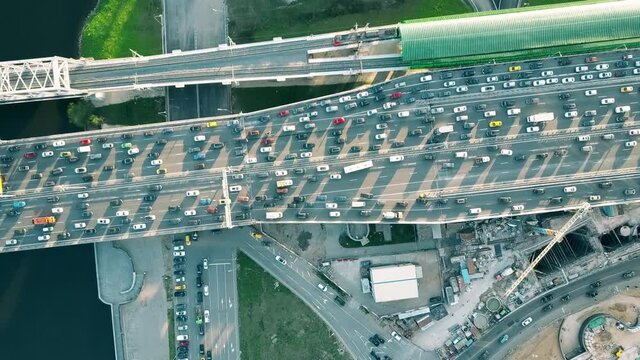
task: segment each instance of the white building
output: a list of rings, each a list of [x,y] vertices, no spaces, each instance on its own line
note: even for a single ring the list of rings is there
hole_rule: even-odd
[[[376,302],[384,302],[415,298],[418,298],[418,286],[417,279],[422,277],[421,268],[411,264],[399,264],[377,267],[371,267],[370,272],[371,284],[373,297]]]

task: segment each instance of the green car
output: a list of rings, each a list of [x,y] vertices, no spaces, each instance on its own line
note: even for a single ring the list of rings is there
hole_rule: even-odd
[[[123,149],[127,149],[132,147],[132,143],[123,143],[122,145],[121,143],[121,148]]]

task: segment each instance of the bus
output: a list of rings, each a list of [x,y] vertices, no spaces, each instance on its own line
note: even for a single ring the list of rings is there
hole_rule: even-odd
[[[46,216],[42,217],[37,217],[32,219],[32,224],[37,225],[43,225],[52,224],[56,222],[56,218],[53,216]]]
[[[373,163],[372,160],[362,162],[347,166],[344,167],[344,173],[347,174],[361,170],[367,169],[373,167]]]

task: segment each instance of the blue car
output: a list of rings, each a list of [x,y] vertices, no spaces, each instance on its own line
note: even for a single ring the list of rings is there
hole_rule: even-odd
[[[206,155],[203,153],[198,153],[193,156],[194,161],[195,160],[200,160],[205,159]]]
[[[16,208],[21,208],[26,206],[26,202],[22,201],[14,201],[13,203],[13,207]]]

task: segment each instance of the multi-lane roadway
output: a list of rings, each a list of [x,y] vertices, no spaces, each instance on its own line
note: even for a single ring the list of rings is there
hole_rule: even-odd
[[[246,224],[266,220],[266,212],[283,213],[281,218],[269,221],[292,222],[316,221],[359,222],[383,221],[382,212],[402,211],[405,222],[442,222],[550,211],[576,206],[587,200],[596,206],[637,200],[637,162],[635,114],[638,110],[637,69],[632,58],[624,68],[615,66],[627,52],[600,53],[598,62],[585,64],[585,56],[541,60],[532,71],[529,63],[495,65],[433,73],[408,76],[369,88],[254,113],[222,118],[159,124],[70,135],[9,141],[0,146],[8,188],[1,204],[4,215],[0,236],[6,240],[15,239],[22,248],[37,247],[42,230],[31,225],[32,217],[50,215],[53,207],[62,207],[49,242],[68,231],[69,243],[127,238],[132,233],[149,235]],[[553,121],[534,124],[527,122],[528,115],[553,112]],[[371,160],[373,167],[346,175],[344,166]],[[286,194],[276,192],[277,180],[292,180]],[[77,152],[83,141],[91,140],[91,154]],[[11,216],[14,201],[26,201],[19,214]],[[521,86],[520,81],[543,81],[545,85]],[[453,127],[450,133],[436,136],[437,128]],[[620,106],[629,106],[629,112],[615,113]],[[14,230],[26,229],[26,235],[14,236]],[[135,224],[145,224],[144,229],[133,231]],[[576,66],[587,66],[587,70],[576,73]],[[107,219],[110,224],[98,224],[96,219]],[[625,71],[625,76],[614,76],[616,71]],[[64,145],[53,147],[55,141],[64,141]],[[76,223],[86,223],[86,228],[77,228]],[[72,160],[62,157],[69,150]],[[192,190],[200,192],[193,196],[186,194]],[[35,151],[36,144],[48,145]],[[88,202],[89,209],[77,208]],[[584,74],[594,79],[580,80]],[[534,125],[541,131],[529,132]],[[140,152],[129,155],[135,147]],[[42,157],[49,150],[53,156]],[[325,164],[328,170],[318,171]]]

